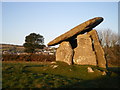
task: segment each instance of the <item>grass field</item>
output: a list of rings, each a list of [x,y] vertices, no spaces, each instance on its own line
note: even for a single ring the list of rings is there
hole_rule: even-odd
[[[119,85],[120,75],[118,71],[118,68],[109,68],[108,70],[94,66],[90,66],[86,65],[82,66],[83,65],[67,65],[66,63],[58,62],[54,63],[48,62],[12,62],[8,61],[10,62],[3,62],[2,65],[2,87],[5,88],[119,88]],[[95,71],[90,73],[87,71],[87,67],[90,67]],[[103,71],[107,72],[107,75],[102,75]]]

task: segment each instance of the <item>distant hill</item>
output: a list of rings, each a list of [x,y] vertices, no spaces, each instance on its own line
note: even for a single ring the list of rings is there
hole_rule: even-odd
[[[0,47],[2,45],[2,47],[24,47],[21,45],[17,45],[9,44],[0,44]]]
[[[0,46],[5,47],[24,47],[22,45],[18,45],[8,44],[0,44]]]
[[[0,44],[0,48],[3,50],[7,50],[12,48],[16,48],[18,50],[24,50],[24,47],[22,45],[18,45],[8,44]]]

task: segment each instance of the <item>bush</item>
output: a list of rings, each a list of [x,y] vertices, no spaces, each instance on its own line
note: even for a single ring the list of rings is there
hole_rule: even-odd
[[[48,55],[38,54],[24,55],[20,55],[8,54],[4,54],[3,56],[2,54],[3,60],[4,61],[41,61],[39,62],[48,61],[55,61],[55,55]]]
[[[120,64],[120,46],[118,45],[117,45],[113,47],[105,47],[104,49],[106,58],[108,65],[115,65],[119,66]]]

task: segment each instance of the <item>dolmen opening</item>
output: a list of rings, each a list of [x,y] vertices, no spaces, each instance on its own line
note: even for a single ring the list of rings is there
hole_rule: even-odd
[[[106,68],[106,62],[103,49],[101,45],[99,40],[97,31],[94,29],[93,28],[100,24],[103,20],[103,18],[101,17],[96,17],[94,18],[89,20],[77,26],[65,33],[59,36],[50,42],[49,41],[48,46],[53,46],[59,44],[60,44],[56,51],[56,61],[62,61],[68,63],[70,65],[74,64],[85,65],[94,65],[100,67]]]

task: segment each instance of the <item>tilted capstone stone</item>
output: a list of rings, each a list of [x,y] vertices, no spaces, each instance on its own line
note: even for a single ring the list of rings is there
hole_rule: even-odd
[[[106,68],[106,61],[103,48],[102,47],[99,41],[99,38],[96,30],[92,30],[89,32],[88,33],[91,37],[94,43],[93,44],[96,55],[97,66],[98,65],[100,67]]]
[[[63,41],[68,40],[68,41],[72,38],[78,37],[76,36],[80,34],[80,33],[87,32],[91,30],[93,29],[91,28],[93,28],[99,24],[103,21],[103,18],[101,17],[97,17],[92,19],[91,19],[79,25],[65,33],[59,36],[50,42],[49,41],[48,46],[52,46],[58,44],[59,44]]]
[[[70,65],[71,65],[73,61],[72,62],[73,56],[73,50],[69,42],[70,41],[63,41],[57,49],[56,52],[56,61],[61,61],[65,62]]]
[[[97,63],[96,64],[96,59],[95,52],[93,50],[92,43],[92,39],[91,41],[90,35],[86,34],[82,34],[84,35],[78,35],[77,38],[77,46],[74,50],[74,55],[73,60],[74,64],[87,65],[96,65]]]

